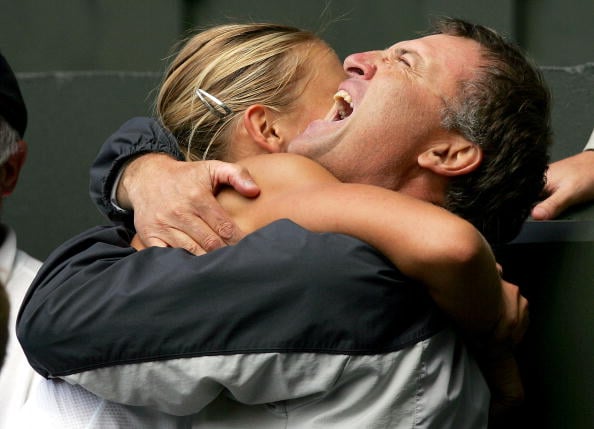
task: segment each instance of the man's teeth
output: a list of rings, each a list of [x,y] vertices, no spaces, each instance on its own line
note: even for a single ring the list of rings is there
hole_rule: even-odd
[[[352,98],[350,94],[344,90],[339,90],[334,96],[334,100],[339,101],[337,100],[341,99],[348,103],[352,108]]]
[[[337,114],[341,120],[346,118],[352,113],[353,109],[353,105],[352,98],[350,94],[344,90],[340,90],[333,96],[337,106]]]

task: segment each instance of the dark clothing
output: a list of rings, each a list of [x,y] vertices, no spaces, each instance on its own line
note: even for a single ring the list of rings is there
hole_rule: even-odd
[[[439,312],[422,287],[407,280],[377,251],[360,241],[344,235],[312,233],[287,220],[274,223],[248,236],[239,243],[202,256],[194,256],[180,249],[152,248],[137,252],[129,246],[130,233],[121,227],[95,228],[68,241],[49,256],[29,290],[18,317],[17,334],[32,366],[44,376],[59,376],[111,365],[210,355],[269,352],[302,352],[356,354],[376,354],[398,350],[435,334],[444,325]]]
[[[144,153],[155,152],[166,153],[179,160],[183,160],[175,139],[171,133],[160,125],[157,120],[146,117],[136,117],[123,124],[120,129],[110,136],[102,147],[90,170],[90,194],[91,198],[98,208],[112,221],[116,223],[123,223],[129,228],[133,228],[133,219],[131,215],[117,211],[111,203],[111,194],[114,183],[122,166],[135,157]]]
[[[247,236],[237,244],[197,257],[181,249],[151,248],[138,252],[129,246],[134,231],[121,226],[94,228],[68,241],[49,256],[27,294],[18,316],[17,335],[33,368],[46,377],[58,377],[107,399],[134,407],[120,407],[117,415],[143,412],[145,421],[152,421],[154,409],[166,414],[175,425],[190,418],[193,427],[211,427],[213,422],[231,427],[369,427],[381,425],[409,427],[414,423],[427,427],[485,427],[489,394],[478,368],[424,289],[404,276],[382,255],[368,245],[347,235],[311,233],[288,220],[280,220]],[[121,216],[110,204],[111,188],[121,166],[136,154],[157,149],[180,157],[172,137],[153,120],[138,117],[124,125],[104,146],[92,170],[91,193],[109,217],[131,226],[131,219]],[[103,413],[101,404],[92,415]],[[67,389],[65,398],[74,398]]]

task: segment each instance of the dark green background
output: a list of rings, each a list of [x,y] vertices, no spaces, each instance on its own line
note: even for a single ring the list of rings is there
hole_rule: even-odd
[[[458,16],[490,26],[506,34],[525,48],[539,65],[569,66],[594,61],[594,2],[590,0],[305,0],[296,1],[266,0],[55,0],[0,0],[0,47],[18,72],[61,70],[125,70],[160,71],[170,47],[187,29],[232,20],[261,20],[281,22],[320,31],[342,57],[353,52],[385,47],[397,40],[414,37],[417,32],[426,28],[431,15]]]

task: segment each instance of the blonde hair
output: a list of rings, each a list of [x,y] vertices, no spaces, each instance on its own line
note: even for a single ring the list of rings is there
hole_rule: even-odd
[[[260,104],[279,112],[289,111],[299,94],[295,94],[296,83],[303,77],[303,67],[307,63],[310,47],[325,43],[313,33],[288,26],[261,23],[220,25],[197,34],[185,42],[167,71],[157,99],[157,114],[163,125],[172,132],[187,160],[210,159],[221,159],[227,152],[229,129],[250,105]],[[214,96],[231,109],[232,113],[222,117],[211,112],[195,94],[199,88]]]

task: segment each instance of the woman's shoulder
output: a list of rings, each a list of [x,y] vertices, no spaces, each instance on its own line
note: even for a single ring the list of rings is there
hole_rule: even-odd
[[[289,207],[288,201],[296,194],[303,195],[303,191],[308,192],[316,189],[319,185],[331,183],[341,183],[330,172],[315,162],[302,156],[291,154],[284,153],[280,154],[267,154],[243,159],[237,162],[248,170],[260,188],[260,195],[256,198],[247,198],[242,196],[229,187],[222,189],[217,198],[223,207],[244,232],[249,232],[271,222],[271,213],[281,211],[279,207]]]
[[[258,155],[254,157],[250,157],[240,161],[239,163],[248,169],[249,172],[260,186],[281,186],[286,190],[293,187],[299,187],[314,184],[333,182],[338,182],[335,176],[322,166],[316,162],[303,156],[289,153],[277,153],[273,154]]]

